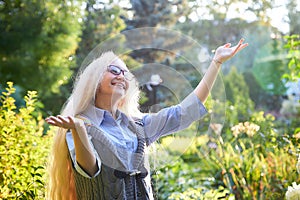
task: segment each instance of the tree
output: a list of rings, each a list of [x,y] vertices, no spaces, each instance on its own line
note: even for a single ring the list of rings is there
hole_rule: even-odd
[[[30,90],[37,90],[40,95],[42,103],[50,96],[58,92],[61,85],[67,82],[71,72],[70,68],[74,63],[74,56],[78,43],[80,39],[82,14],[81,13],[81,1],[23,0],[16,1],[13,0],[9,1],[0,1],[0,72],[0,82],[3,86],[8,80],[12,81],[23,89],[23,91]]]
[[[131,0],[130,2],[132,6],[128,11],[133,13],[133,17],[123,17],[126,24],[126,30],[122,33],[126,36],[127,46],[131,47],[132,51],[130,54],[131,57],[143,63],[163,62],[168,57],[174,57],[179,50],[191,45],[185,41],[187,40],[181,40],[184,39],[174,32],[170,32],[166,30],[159,29],[158,27],[172,27],[182,15],[186,15],[190,10],[186,0],[171,1],[167,0]],[[145,27],[152,27],[150,34],[148,29],[141,29]],[[127,30],[134,30],[138,30],[133,32]]]
[[[299,1],[289,0],[287,4],[288,16],[290,28],[290,35],[299,34],[300,32],[300,20],[299,16],[300,14],[300,10],[298,9],[297,11],[297,9],[300,5]]]
[[[120,15],[124,15],[124,11],[117,5],[110,2],[109,4],[102,3],[98,1],[92,0],[88,0],[90,1],[86,1],[85,14],[83,29],[83,32],[79,46],[76,53],[77,58],[77,66],[81,65],[87,55],[95,48],[99,45],[106,40],[108,40],[114,36],[118,34],[124,29],[125,29],[125,25],[124,21],[120,17]],[[123,41],[118,41],[121,43]]]
[[[250,97],[250,89],[243,75],[244,74],[239,73],[236,67],[232,65],[230,72],[227,74],[222,76],[222,78],[217,79],[211,92],[211,98],[207,103],[207,108],[210,112],[210,123],[216,123],[221,124],[224,130],[240,122],[247,121],[251,118],[251,116],[254,112],[254,103]]]
[[[251,98],[256,102],[257,107],[275,110],[279,110],[282,100],[281,95],[285,93],[285,88],[284,83],[281,79],[287,61],[285,58],[286,54],[283,48],[281,33],[277,28],[271,26],[270,20],[272,16],[267,15],[270,9],[274,9],[278,2],[271,0],[250,3],[248,0],[240,1],[233,0],[225,1],[212,1],[208,3],[204,0],[198,0],[193,6],[193,10],[197,17],[195,15],[187,17],[184,23],[178,23],[177,26],[181,30],[199,42],[205,48],[212,50],[217,46],[225,42],[234,42],[243,36],[249,43],[247,50],[242,52],[239,56],[234,58],[225,64],[222,68],[225,75],[229,72],[233,64],[236,66],[239,73],[247,74],[247,83],[258,87],[250,87]],[[289,10],[291,21],[296,24],[298,11],[296,7],[297,3],[294,1],[289,2],[293,8]],[[253,21],[245,20],[245,16],[253,16]],[[287,6],[287,1],[282,6]],[[235,13],[236,18],[233,18],[233,13]]]

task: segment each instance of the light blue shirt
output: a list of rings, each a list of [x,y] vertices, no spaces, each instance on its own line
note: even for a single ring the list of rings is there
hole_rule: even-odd
[[[165,136],[186,128],[193,122],[204,116],[207,112],[204,106],[195,94],[193,92],[183,100],[180,104],[165,108],[156,113],[150,114],[146,114],[142,119],[144,129],[146,137],[146,142],[148,146],[164,135]],[[107,137],[116,145],[129,151],[135,152],[137,148],[138,142],[136,134],[131,131],[128,127],[129,119],[124,113],[118,111],[116,121],[112,116],[110,112],[98,108],[91,104],[81,115],[89,119],[93,125],[98,126],[103,132],[107,133]],[[76,163],[76,158],[74,144],[71,133],[67,133],[66,137],[69,150],[76,170],[85,177],[91,177]],[[99,169],[101,161],[96,151],[94,149]],[[93,148],[93,145],[90,137],[90,143]],[[100,171],[94,175],[94,177],[99,174]]]

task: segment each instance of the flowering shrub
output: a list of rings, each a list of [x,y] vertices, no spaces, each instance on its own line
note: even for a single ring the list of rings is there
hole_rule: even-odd
[[[0,113],[0,149],[0,199],[44,199],[45,188],[44,184],[45,180],[45,168],[51,140],[48,135],[43,135],[43,121],[40,113],[35,113],[35,108],[37,101],[37,93],[34,91],[29,91],[27,95],[24,98],[26,106],[18,109],[15,104],[15,99],[11,96],[15,91],[15,89],[12,82],[7,82],[8,86],[3,93],[2,91]]]
[[[300,179],[294,167],[296,164],[295,154],[297,148],[291,142],[278,132],[274,116],[260,112],[254,112],[247,121],[238,123],[232,126],[215,123],[210,124],[211,133],[196,137],[191,144],[188,150],[183,153],[177,163],[173,162],[172,164],[158,170],[153,177],[155,181],[156,189],[159,199],[213,199],[221,198],[230,199],[283,199],[288,186],[295,181],[300,181]],[[182,137],[185,134],[181,133],[181,137],[163,138],[161,144],[166,146],[172,155],[182,148],[187,140]],[[210,193],[216,196],[209,198]]]
[[[239,124],[232,127],[231,130],[234,136],[237,137],[238,137],[239,134],[246,133],[247,136],[249,137],[253,137],[253,135],[257,133],[260,128],[259,126],[253,123],[249,122],[245,122],[243,123],[239,123]]]
[[[300,35],[293,35],[291,36],[286,36],[285,39],[287,39],[287,43],[285,47],[289,50],[289,54],[288,59],[289,57],[288,72],[282,77],[288,80],[297,81],[299,80],[300,76],[300,61],[299,57],[300,51]],[[300,144],[299,143],[300,130],[299,125],[299,112],[300,114],[299,105],[299,100],[298,102],[294,100],[292,96],[289,96],[289,99],[283,102],[281,113],[282,114],[286,116],[292,116],[289,120],[289,124],[298,126],[299,127],[294,130],[294,135],[293,137],[297,139],[295,141],[293,138],[292,142],[296,145]],[[285,196],[287,200],[296,200],[300,199],[300,185],[297,185],[295,181],[294,183],[293,181],[292,186],[288,186],[288,189],[285,195]],[[300,157],[298,157],[298,161],[296,165],[297,172],[300,173]],[[291,126],[294,127],[296,126]]]

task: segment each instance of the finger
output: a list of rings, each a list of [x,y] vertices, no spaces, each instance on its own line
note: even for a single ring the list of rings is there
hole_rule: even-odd
[[[56,117],[54,116],[47,116],[49,117],[45,118],[45,120],[50,120]]]
[[[59,119],[64,123],[69,123],[68,118],[65,117],[61,115],[58,115],[57,118]]]
[[[55,117],[49,117],[44,120],[48,123],[48,124],[56,126],[59,126],[63,123],[60,121]]]
[[[235,53],[239,52],[240,51],[249,45],[247,44],[249,43],[247,43],[240,45],[240,46]],[[233,55],[234,55],[234,54],[233,53]]]
[[[235,55],[237,51],[238,51],[242,44],[243,43],[239,43],[233,52],[232,55]]]
[[[246,43],[242,45],[239,50],[241,50],[248,46],[248,43]]]
[[[73,118],[74,117],[68,116],[67,117],[69,121],[69,122],[74,124],[75,122]]]
[[[61,125],[65,123],[69,123],[68,122],[65,118],[64,116],[58,115],[56,117],[54,116],[50,117],[52,118],[50,119],[58,124],[62,124]]]
[[[47,122],[52,122],[52,123],[57,121],[58,120],[55,116],[51,116],[49,117],[48,117],[44,120]]]
[[[61,127],[61,125],[56,123],[57,122],[48,122],[48,124],[59,127]]]
[[[248,47],[248,43],[243,44],[244,40],[244,38],[240,39],[240,40],[238,44],[232,54],[233,55],[234,55],[239,51],[246,47],[247,45]]]
[[[224,45],[225,48],[229,48],[231,45],[231,43],[228,43]]]
[[[50,124],[51,122],[52,124],[52,119],[49,117],[48,116],[45,120],[46,122]]]

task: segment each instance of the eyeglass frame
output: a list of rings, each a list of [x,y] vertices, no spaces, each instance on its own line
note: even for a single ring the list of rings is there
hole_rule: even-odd
[[[107,67],[107,71],[114,75],[118,76],[119,75],[122,73],[125,79],[129,81],[131,81],[134,77],[134,75],[130,72],[126,70],[122,69],[119,67],[115,65],[108,65]],[[111,70],[111,67],[114,67],[118,69],[119,70],[121,71],[117,73],[113,72],[113,70]]]

